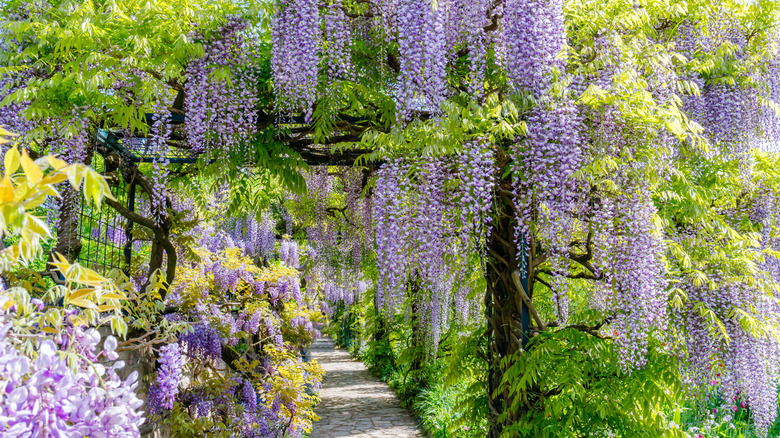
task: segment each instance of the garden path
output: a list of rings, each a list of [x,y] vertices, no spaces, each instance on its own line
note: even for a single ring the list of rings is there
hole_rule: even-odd
[[[311,346],[312,358],[317,360],[326,372],[320,393],[321,401],[316,410],[316,414],[321,417],[321,421],[315,422],[311,438],[422,438],[426,436],[420,432],[414,418],[401,406],[400,402],[390,388],[372,375],[361,362],[353,360],[347,351],[334,348],[334,342],[328,338],[320,338]]]

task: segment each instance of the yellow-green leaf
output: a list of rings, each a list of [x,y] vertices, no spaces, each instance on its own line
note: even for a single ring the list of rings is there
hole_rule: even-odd
[[[68,303],[74,305],[84,308],[92,309],[96,309],[98,306],[94,303],[91,301],[84,299],[76,299],[74,300],[68,300]]]
[[[80,289],[75,291],[69,295],[68,299],[69,301],[81,299],[85,297],[94,291],[94,289],[88,288],[86,289]]]
[[[100,305],[102,306],[98,306],[97,308],[99,312],[105,312],[117,310],[119,309],[119,306],[115,305]]]
[[[6,175],[11,175],[15,173],[19,166],[20,162],[20,155],[18,150],[16,146],[15,146],[6,152],[4,160],[5,164],[5,169]]]
[[[123,300],[128,298],[121,294],[110,292],[112,293],[105,293],[101,295],[101,298],[110,299],[118,299]]]
[[[44,185],[50,185],[57,184],[66,180],[67,179],[67,175],[63,173],[57,173],[46,176],[42,179],[41,184]]]
[[[26,150],[23,150],[21,158],[21,165],[28,179],[32,184],[36,184],[41,181],[43,177],[43,173],[39,167],[33,161],[28,155]]]
[[[49,155],[46,158],[50,165],[53,169],[58,171],[66,167],[68,164],[64,161],[53,156]]]
[[[0,183],[0,204],[6,203],[14,201],[14,190],[10,180],[6,174]]]

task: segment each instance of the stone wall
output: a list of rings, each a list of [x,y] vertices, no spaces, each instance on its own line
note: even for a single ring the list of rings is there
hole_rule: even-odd
[[[125,362],[125,367],[117,371],[118,375],[125,380],[133,371],[137,371],[139,384],[136,393],[146,403],[140,409],[146,411],[146,404],[151,379],[155,370],[155,358],[145,354],[140,350],[133,350],[131,351],[120,351],[118,359]],[[164,426],[157,424],[145,424],[142,428],[142,438],[167,438],[171,437],[170,433]],[[109,329],[102,326],[99,330],[103,339],[111,333]],[[114,362],[109,362],[104,365],[108,366]]]

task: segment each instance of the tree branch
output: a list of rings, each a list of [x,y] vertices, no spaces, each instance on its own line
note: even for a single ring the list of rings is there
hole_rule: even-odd
[[[498,260],[500,261],[508,267],[511,268],[511,264],[507,261],[499,254],[494,250],[488,246],[488,250],[490,254]]]
[[[138,224],[150,229],[154,231],[158,228],[154,221],[130,210],[121,203],[113,199],[105,198],[104,201],[105,202],[122,216],[131,221]]]
[[[523,301],[526,305],[540,330],[543,330],[546,326],[542,321],[530,298],[522,284],[519,271],[515,269],[511,275],[514,283]]]

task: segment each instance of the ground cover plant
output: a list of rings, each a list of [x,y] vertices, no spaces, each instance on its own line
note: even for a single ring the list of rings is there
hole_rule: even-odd
[[[165,1],[7,1],[0,5],[0,125],[4,126],[2,200],[2,340],[5,392],[0,391],[0,435],[133,436],[158,427],[179,436],[304,436],[316,423],[316,390],[323,372],[305,351],[318,334],[314,324],[326,320],[328,333],[394,387],[432,435],[506,437],[777,436],[780,328],[778,228],[780,184],[778,77],[780,5],[770,0],[369,0]],[[141,376],[124,375],[116,354],[143,358],[149,365]],[[41,370],[59,373],[73,388],[59,392],[36,377]],[[52,410],[24,410],[42,390],[28,386],[41,384]],[[95,240],[99,249],[122,248],[96,265],[89,249]],[[98,212],[112,216],[112,226],[84,221]],[[89,406],[69,406],[76,394],[89,394]],[[95,422],[81,421],[97,410],[107,417]]]

